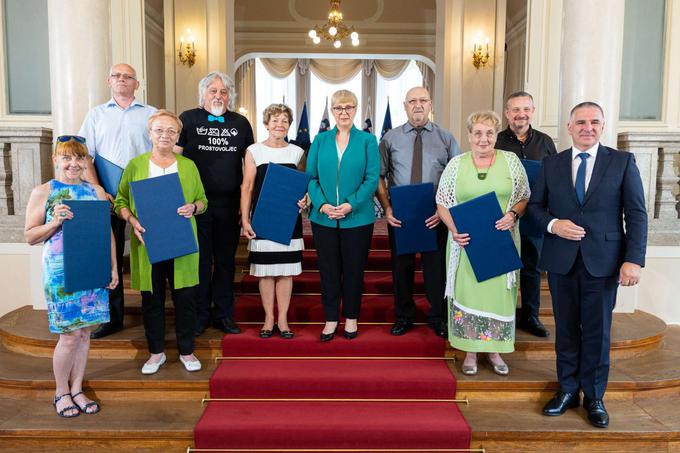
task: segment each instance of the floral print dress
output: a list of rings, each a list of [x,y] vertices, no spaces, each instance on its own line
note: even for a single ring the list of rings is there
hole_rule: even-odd
[[[104,288],[66,293],[64,289],[63,236],[61,227],[56,233],[45,242],[42,260],[42,270],[45,298],[47,303],[50,332],[59,334],[72,332],[79,329],[97,324],[109,322],[108,290]],[[46,204],[46,223],[52,219],[54,208],[64,200],[98,200],[94,187],[88,183],[73,185],[62,183],[56,180],[50,180],[50,192]]]

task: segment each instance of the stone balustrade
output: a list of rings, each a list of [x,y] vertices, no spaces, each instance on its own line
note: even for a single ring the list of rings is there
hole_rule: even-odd
[[[640,170],[645,191],[646,203],[649,215],[649,245],[661,245],[676,246],[680,245],[680,133],[674,132],[627,132],[618,134],[618,145],[619,149],[634,153]]]
[[[36,127],[0,127],[0,242],[23,242],[23,231],[25,210],[31,192],[34,187],[49,180],[53,175],[53,168],[51,159],[52,145],[52,131],[46,128]]]

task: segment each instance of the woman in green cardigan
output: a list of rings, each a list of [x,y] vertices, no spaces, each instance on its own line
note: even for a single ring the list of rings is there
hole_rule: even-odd
[[[195,287],[198,283],[198,252],[151,265],[144,244],[143,234],[145,230],[137,218],[137,211],[129,189],[131,182],[173,173],[178,173],[186,203],[177,209],[177,214],[190,219],[196,237],[196,224],[193,216],[205,212],[207,201],[197,168],[191,160],[174,153],[173,149],[183,125],[175,114],[166,110],[159,110],[148,119],[148,130],[153,145],[152,152],[141,155],[130,161],[122,176],[115,202],[115,210],[117,215],[131,225],[133,233],[130,240],[131,287],[142,293],[142,310],[146,337],[151,355],[142,368],[142,374],[154,374],[165,363],[166,357],[164,353],[165,319],[164,311],[166,279],[169,283],[175,310],[176,337],[181,361],[187,371],[197,371],[201,369],[201,364],[194,354],[194,335],[196,322],[195,301]]]
[[[326,322],[320,337],[321,341],[329,341],[333,339],[338,325],[340,297],[343,301],[342,314],[345,318],[344,337],[353,340],[358,334],[358,320],[363,289],[363,274],[369,251],[375,218],[373,196],[377,188],[379,173],[379,153],[376,138],[371,134],[358,130],[353,124],[358,101],[351,91],[339,90],[331,98],[331,110],[336,122],[336,128],[317,135],[310,149],[306,169],[311,176],[308,190],[311,201],[310,219],[318,258],[323,303]]]

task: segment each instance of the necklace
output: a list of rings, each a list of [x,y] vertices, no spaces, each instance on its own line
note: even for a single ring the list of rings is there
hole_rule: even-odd
[[[495,151],[491,161],[491,162],[488,167],[487,167],[485,172],[480,172],[475,162],[474,156],[472,156],[472,161],[475,168],[477,174],[477,178],[480,180],[485,180],[491,167],[492,167],[495,161],[496,156],[496,152]]]

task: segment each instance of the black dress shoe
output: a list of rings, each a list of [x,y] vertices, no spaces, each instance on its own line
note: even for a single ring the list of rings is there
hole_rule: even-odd
[[[209,323],[200,323],[202,324],[198,324],[198,326],[195,330],[195,336],[197,336],[197,337],[201,335],[206,331],[209,326]]]
[[[562,391],[556,393],[554,397],[543,407],[543,414],[549,416],[558,416],[564,414],[567,409],[579,407],[580,401],[580,396],[578,392],[570,393],[572,392],[560,392]]]
[[[218,329],[222,330],[225,334],[236,334],[241,333],[241,329],[231,318],[227,317],[223,318],[214,321],[213,326]]]
[[[271,338],[273,335],[273,330],[263,329],[262,328],[259,332],[260,339],[261,338],[265,339],[267,338]]]
[[[584,396],[583,405],[587,412],[587,416],[590,423],[594,426],[600,428],[606,428],[609,423],[609,418],[608,413],[605,407],[602,399],[595,399],[591,400],[585,397]]]
[[[409,331],[413,326],[412,321],[406,320],[397,320],[391,329],[390,333],[395,336],[399,336],[403,335]]]
[[[346,339],[351,340],[357,337],[358,335],[358,330],[351,332],[345,330],[344,332],[343,330],[343,335]]]
[[[120,331],[124,329],[122,324],[117,324],[113,325],[109,323],[101,325],[90,333],[90,339],[97,339],[102,338]]]
[[[444,338],[448,338],[448,327],[446,322],[442,321],[438,321],[429,324],[430,328],[434,331],[437,336]]]
[[[520,320],[518,324],[519,328],[528,332],[535,336],[545,338],[549,336],[549,332],[542,323],[536,316],[532,316]]]

